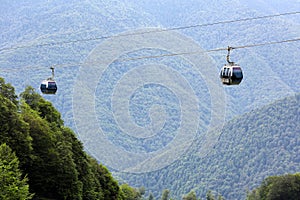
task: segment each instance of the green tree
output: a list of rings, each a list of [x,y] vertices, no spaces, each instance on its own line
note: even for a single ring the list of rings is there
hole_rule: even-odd
[[[13,102],[14,98],[14,94],[10,94],[15,90],[9,88],[9,92],[1,92],[0,95],[0,144],[5,143],[11,147],[16,154],[19,159],[21,169],[25,165],[29,163],[31,159],[30,157],[32,149],[32,138],[30,137],[28,124],[23,120],[21,114],[19,113],[18,106]],[[4,88],[11,87],[9,86],[6,87],[4,83],[3,84],[3,79],[0,78],[1,87]]]
[[[224,200],[224,197],[222,195],[218,195],[218,200]]]
[[[37,111],[41,117],[41,118],[46,119],[49,123],[53,125],[52,127],[62,127],[63,125],[63,120],[61,119],[61,115],[54,107],[51,102],[47,101],[43,98],[37,93],[36,94],[35,89],[29,86],[25,89],[26,90],[20,94],[21,98],[33,109]]]
[[[34,88],[30,86],[29,86],[25,88],[24,92],[21,93],[20,96],[33,110],[38,110],[38,105],[40,101],[42,98],[42,96],[37,93],[36,93]]]
[[[170,198],[170,191],[168,189],[164,189],[162,195],[161,200],[169,200]]]
[[[190,191],[188,194],[183,196],[183,200],[197,200],[196,194],[195,191]]]
[[[268,177],[262,182],[261,186],[256,189],[255,189],[250,193],[248,193],[247,198],[247,200],[271,200],[292,199],[298,199],[300,195],[300,173],[298,173],[293,175],[291,174],[284,175],[280,176],[272,176]]]
[[[18,104],[18,99],[17,101],[18,96],[15,94],[15,90],[13,86],[12,87],[9,83],[5,83],[5,81],[1,76],[0,78],[0,94],[5,97],[9,99],[11,102],[17,106]]]
[[[154,197],[152,193],[150,193],[148,199],[149,200],[154,200]]]
[[[99,181],[101,189],[102,189],[103,197],[105,200],[108,199],[114,200],[118,199],[122,199],[122,192],[117,182],[112,176],[108,169],[104,166],[100,164],[98,164],[96,160],[92,159],[90,159],[90,163],[92,168],[92,171],[96,179]]]
[[[57,190],[59,195],[63,199],[77,200],[81,200],[82,198],[82,182],[78,180],[78,174],[73,158],[73,154],[71,150],[72,146],[64,141],[60,140],[57,141],[60,141],[56,143],[56,149],[58,153],[57,163],[55,164],[57,168],[55,177]]]
[[[53,197],[56,186],[56,181],[53,177],[56,175],[56,171],[58,167],[55,164],[58,157],[58,153],[55,148],[55,138],[54,133],[49,126],[46,120],[41,119],[37,112],[31,109],[28,105],[24,103],[21,107],[22,109],[22,114],[23,118],[29,126],[29,131],[32,138],[32,149],[33,147],[32,156],[33,161],[29,164],[31,165],[26,169],[26,173],[28,174],[30,187],[31,191],[35,193],[37,197],[44,197],[45,194],[47,198]]]
[[[27,171],[31,190],[35,193],[37,197],[42,198],[67,199],[82,199],[82,184],[78,179],[78,173],[74,162],[72,148],[72,143],[66,140],[63,133],[57,128],[53,129],[51,123],[45,119],[42,119],[38,112],[32,109],[24,102],[21,107],[22,111],[23,119],[28,123],[31,137],[33,138],[32,145],[33,149],[32,153],[33,161]]]
[[[22,174],[19,168],[19,161],[15,154],[15,153],[12,152],[11,148],[4,143],[0,147],[0,199],[10,200],[21,199],[23,200],[32,199],[33,195],[29,193],[29,186],[27,183],[27,177],[22,177]]]
[[[141,200],[142,198],[143,192],[140,191],[140,189],[136,189],[131,187],[127,184],[122,184],[120,187],[122,191],[123,195],[123,199],[126,200]]]
[[[141,196],[145,195],[146,191],[145,187],[141,186],[143,187],[138,188],[138,192],[140,195]]]
[[[89,163],[94,163],[94,160],[91,158],[84,152],[82,143],[78,140],[72,130],[66,127],[65,127],[61,129],[63,136],[64,140],[68,143],[71,148],[72,153],[75,166],[78,173],[78,179],[82,184],[82,195],[83,199],[91,199],[89,200],[98,199],[104,199],[101,186],[99,181],[94,174],[92,169],[93,167],[97,168],[97,166]]]
[[[215,200],[214,195],[213,195],[211,190],[209,190],[206,195],[206,199],[209,200]]]

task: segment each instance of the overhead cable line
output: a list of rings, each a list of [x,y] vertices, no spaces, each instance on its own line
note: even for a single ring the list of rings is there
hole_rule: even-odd
[[[199,24],[188,26],[176,27],[162,30],[162,31],[166,31],[177,30],[193,28],[200,27],[210,26],[222,24],[227,24],[237,22],[249,21],[254,20],[269,18],[273,18],[281,16],[290,15],[300,14],[300,11],[295,11],[297,12],[291,12],[283,13],[279,14],[269,15],[247,18],[243,18],[234,20],[231,20],[216,22],[204,24]]]
[[[137,60],[154,58],[169,57],[175,56],[179,56],[191,54],[196,54],[213,52],[220,51],[228,50],[228,47],[224,48],[219,48],[207,50],[202,51],[186,52],[173,53],[158,55],[151,56],[133,57],[135,58],[122,59],[118,60],[121,62]],[[295,38],[297,39],[290,39],[286,40],[269,42],[253,44],[246,45],[240,46],[230,46],[231,49],[235,49],[248,48],[262,46],[271,45],[275,44],[288,43],[300,41],[300,38]]]
[[[223,48],[218,48],[200,51],[188,52],[182,52],[165,54],[149,56],[135,57],[131,58],[119,59],[116,61],[121,62],[132,61],[145,59],[149,59],[167,57],[180,56],[192,54],[198,54],[214,52],[221,51],[227,51],[229,47],[225,47]],[[300,38],[296,38],[294,39],[290,39],[278,41],[274,41],[262,43],[251,44],[239,46],[230,46],[231,49],[236,49],[249,48],[263,46],[278,44],[287,43],[297,42],[300,41]],[[51,65],[54,67],[78,67],[83,66],[86,64],[83,62],[79,62],[77,63],[73,63],[59,64]],[[39,66],[35,66],[37,67],[28,67],[21,69],[2,69],[2,71],[19,71],[37,69],[43,69],[43,67]]]
[[[5,47],[0,49],[0,52],[20,49],[32,47],[57,46],[56,45],[70,44],[82,42],[96,41],[99,40],[113,38],[118,37],[122,37],[138,35],[153,33],[165,32],[169,31],[180,30],[195,28],[200,27],[210,26],[224,24],[228,24],[238,22],[248,21],[262,19],[279,17],[280,16],[284,16],[291,15],[300,14],[300,11],[297,11],[293,12],[289,12],[271,15],[269,15],[254,17],[244,18],[232,20],[222,21],[203,24],[198,24],[194,25],[184,26],[170,28],[160,29],[156,29],[131,33],[127,33],[116,35],[104,36],[100,36],[98,37],[81,39],[65,41],[39,44],[34,44],[21,46],[9,47]]]

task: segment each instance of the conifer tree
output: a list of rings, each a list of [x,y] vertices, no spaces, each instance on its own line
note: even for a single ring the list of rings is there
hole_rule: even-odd
[[[163,191],[162,195],[161,200],[169,200],[170,196],[170,191],[167,189],[163,190]]]
[[[11,200],[21,199],[23,200],[32,199],[33,195],[29,193],[29,186],[27,182],[27,177],[23,177],[21,172],[19,168],[19,161],[15,154],[15,153],[12,152],[11,148],[4,143],[4,144],[0,145],[0,199]]]
[[[190,191],[188,194],[183,197],[183,200],[197,200],[196,194],[195,191]]]

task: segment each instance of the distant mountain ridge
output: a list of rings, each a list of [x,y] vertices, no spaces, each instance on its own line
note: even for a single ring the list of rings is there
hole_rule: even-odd
[[[21,93],[27,84],[39,90],[40,81],[50,76],[49,66],[56,65],[55,76],[58,86],[57,95],[44,97],[52,102],[62,115],[65,125],[71,127],[79,135],[74,118],[73,98],[79,89],[74,87],[78,81],[78,76],[87,59],[97,47],[107,41],[104,36],[114,36],[127,31],[134,32],[138,29],[150,27],[172,28],[228,21],[300,10],[300,2],[285,0],[280,1],[256,0],[252,1],[240,0],[231,1],[227,0],[163,0],[142,1],[128,0],[123,1],[95,0],[77,1],[73,0],[61,1],[4,0],[0,7],[0,48],[13,48],[0,52],[0,76],[15,86],[17,93]],[[299,42],[288,43],[232,50],[231,59],[241,65],[244,73],[244,79],[238,87],[224,87],[225,120],[229,122],[221,132],[206,133],[204,129],[199,129],[197,139],[191,149],[191,155],[182,157],[174,164],[157,172],[135,175],[119,175],[127,182],[134,183],[137,187],[143,185],[158,196],[162,188],[169,187],[175,195],[182,195],[194,189],[203,196],[210,188],[223,194],[230,199],[243,196],[245,187],[251,189],[255,186],[267,175],[282,173],[299,171],[299,160],[293,158],[299,151],[294,144],[299,144],[299,140],[293,140],[292,136],[298,136],[299,113],[296,108],[299,102],[300,82],[300,59]],[[192,40],[204,50],[263,43],[299,38],[300,32],[300,14],[243,22],[222,23],[217,25],[189,28],[177,31],[184,36]],[[277,114],[279,124],[275,123],[278,129],[273,138],[267,133],[271,125],[268,120],[272,118],[266,109],[273,109],[268,105],[274,101],[295,95],[297,100],[284,108],[275,106],[279,111],[292,110],[296,112],[284,114],[291,121],[285,121]],[[208,125],[211,114],[211,92],[207,88],[207,82],[199,81],[199,89],[194,92],[199,94],[199,112],[202,123],[200,127]],[[139,111],[132,102],[135,114],[121,120],[130,122],[141,116],[144,124],[155,121],[155,124],[162,125],[165,121],[151,120],[151,111],[162,111],[159,119],[164,117],[163,109],[155,107],[151,110],[149,105],[154,105],[157,96],[153,95],[151,101]],[[269,165],[271,161],[279,165],[278,169],[258,166],[262,159],[262,153],[256,150],[256,146],[263,148],[259,141],[264,141],[258,132],[247,132],[254,129],[263,133],[271,144],[274,140],[273,151],[264,150],[263,154],[270,159],[262,162]],[[184,72],[187,60],[178,56],[150,60],[154,65],[177,66]],[[218,79],[218,71],[226,62],[226,51],[218,51],[205,54],[211,59]],[[288,143],[278,131],[286,130],[284,124],[291,122],[287,137],[292,140],[291,151],[285,150],[282,145]],[[169,51],[167,49],[150,49],[136,51],[138,55],[154,55]],[[101,82],[99,76],[99,84],[94,88],[96,97],[102,97],[99,88],[108,82]],[[113,65],[107,71],[112,72],[107,80],[117,82]],[[211,144],[204,146],[204,137],[214,142],[214,151],[210,152]],[[238,156],[234,145],[251,150],[250,153],[242,151]],[[204,78],[208,74],[191,74],[195,76],[194,83]],[[207,67],[206,63],[211,61],[206,60],[196,65],[196,67]],[[269,118],[264,118],[256,108],[261,108]],[[256,114],[261,117],[260,124],[252,124],[256,119]],[[238,141],[248,143],[255,146],[239,146]],[[133,63],[137,66],[143,66],[145,59]],[[93,154],[93,147],[86,144],[85,149]],[[251,126],[247,127],[247,117],[252,119]],[[122,137],[118,137],[123,144],[130,144]],[[135,98],[133,94],[124,100],[126,102]],[[112,108],[109,97],[105,107]],[[136,52],[124,52],[123,58]],[[246,167],[244,175],[239,167]],[[137,88],[140,93],[149,90]],[[233,161],[227,166],[226,159]],[[231,160],[235,156],[240,159],[241,163],[237,159]],[[93,136],[84,140],[94,140]],[[288,162],[293,159],[293,163],[289,166]],[[174,41],[174,46],[178,45],[178,41]],[[237,118],[241,121],[229,121]],[[232,129],[240,130],[240,132],[232,131]],[[152,54],[144,53],[151,50]],[[220,135],[219,141],[214,140]],[[108,122],[107,127],[113,126]],[[275,150],[278,146],[283,149]],[[93,75],[92,71],[87,77]],[[146,41],[146,35],[142,38]],[[101,66],[102,62],[96,63]],[[225,165],[220,167],[219,163]]]
[[[173,196],[179,198],[182,194],[187,194],[190,190],[194,190],[203,199],[207,191],[210,190],[214,193],[219,193],[227,199],[245,199],[246,191],[251,190],[259,185],[264,178],[268,176],[299,172],[300,168],[300,106],[300,94],[298,94],[275,102],[260,109],[254,110],[240,117],[234,119],[230,121],[222,128],[221,132],[211,133],[207,133],[208,137],[212,136],[216,140],[214,145],[209,147],[205,153],[199,152],[200,140],[197,140],[185,157],[162,170],[140,175],[115,173],[116,176],[120,177],[134,185],[143,185],[149,190],[157,195],[161,188],[169,188]],[[217,138],[213,135],[219,135]]]
[[[250,4],[243,1],[202,1],[194,0],[189,2],[181,1],[133,1],[117,2],[103,1],[99,2],[94,0],[79,2],[71,0],[62,2],[58,0],[52,2],[37,1],[33,2],[29,1],[10,1],[2,6],[2,20],[0,27],[2,31],[1,44],[5,47],[25,46],[29,45],[31,47],[1,52],[0,57],[1,75],[5,76],[9,82],[17,82],[16,87],[17,93],[27,85],[32,85],[37,88],[40,81],[50,74],[46,66],[57,65],[57,79],[60,83],[62,95],[69,96],[72,92],[72,84],[78,72],[79,64],[83,62],[92,50],[104,40],[87,41],[65,44],[58,42],[71,41],[117,34],[127,30],[145,27],[172,27],[202,24],[245,18],[290,11],[300,10],[300,3],[280,2],[287,5],[285,10],[275,10],[263,12],[255,9],[256,5],[263,5],[261,1],[254,1]],[[274,45],[253,48],[236,50],[232,51],[232,60],[238,62],[244,69],[245,79],[239,88],[227,88],[229,110],[227,115],[234,116],[271,102],[278,97],[288,96],[299,91],[299,71],[297,67],[300,63],[299,59],[298,42]],[[187,29],[181,32],[195,40],[203,49],[212,49],[229,46],[235,46],[276,41],[295,38],[299,35],[299,15],[289,16],[212,26]],[[71,109],[69,105],[63,105],[60,100],[50,98],[62,113],[67,124],[72,124],[72,116],[66,116],[66,112]],[[211,55],[219,69],[226,62],[225,58],[226,52],[218,52]],[[30,78],[20,76],[19,71],[24,69]],[[50,45],[42,47],[34,46],[45,43],[58,43],[57,45]],[[62,67],[71,63],[74,66]]]
[[[298,85],[300,85],[298,77],[299,73],[298,67],[300,62],[299,57],[299,42],[287,44],[270,45],[254,48],[233,50],[231,54],[231,59],[241,65],[244,71],[245,76],[242,84],[238,87],[225,88],[229,99],[228,104],[229,108],[228,113],[231,116],[238,115],[264,105],[270,103],[279,97],[288,96],[296,92],[300,92]],[[157,19],[166,27],[178,27],[199,24],[205,24],[243,19],[251,17],[271,15],[275,14],[300,10],[300,2],[280,1],[255,1],[247,2],[242,0],[234,1],[223,0],[223,1],[200,0],[187,1],[162,1],[139,1],[139,5],[143,7]],[[291,15],[284,17],[276,17],[265,19],[221,24],[210,26],[198,27],[179,31],[196,40],[203,49],[213,49],[230,46],[240,46],[252,44],[257,44],[283,40],[290,38],[298,38],[300,33],[299,15]],[[217,66],[221,67],[225,62],[226,51],[210,54],[215,60]],[[265,8],[264,5],[268,5],[263,11],[260,7]],[[289,72],[296,70],[294,74]],[[277,3],[282,6],[276,7]],[[287,6],[283,10],[283,5]],[[234,102],[234,106],[230,103]],[[274,8],[270,10],[273,5]]]

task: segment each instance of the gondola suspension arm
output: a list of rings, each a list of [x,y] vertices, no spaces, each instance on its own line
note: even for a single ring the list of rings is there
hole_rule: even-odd
[[[228,49],[228,53],[226,57],[227,59],[228,64],[231,66],[235,65],[234,64],[234,62],[230,61],[230,50],[235,49],[232,47],[228,46],[227,51]]]
[[[52,78],[51,76],[50,80],[54,80],[54,67],[50,67],[50,68],[52,71]]]

